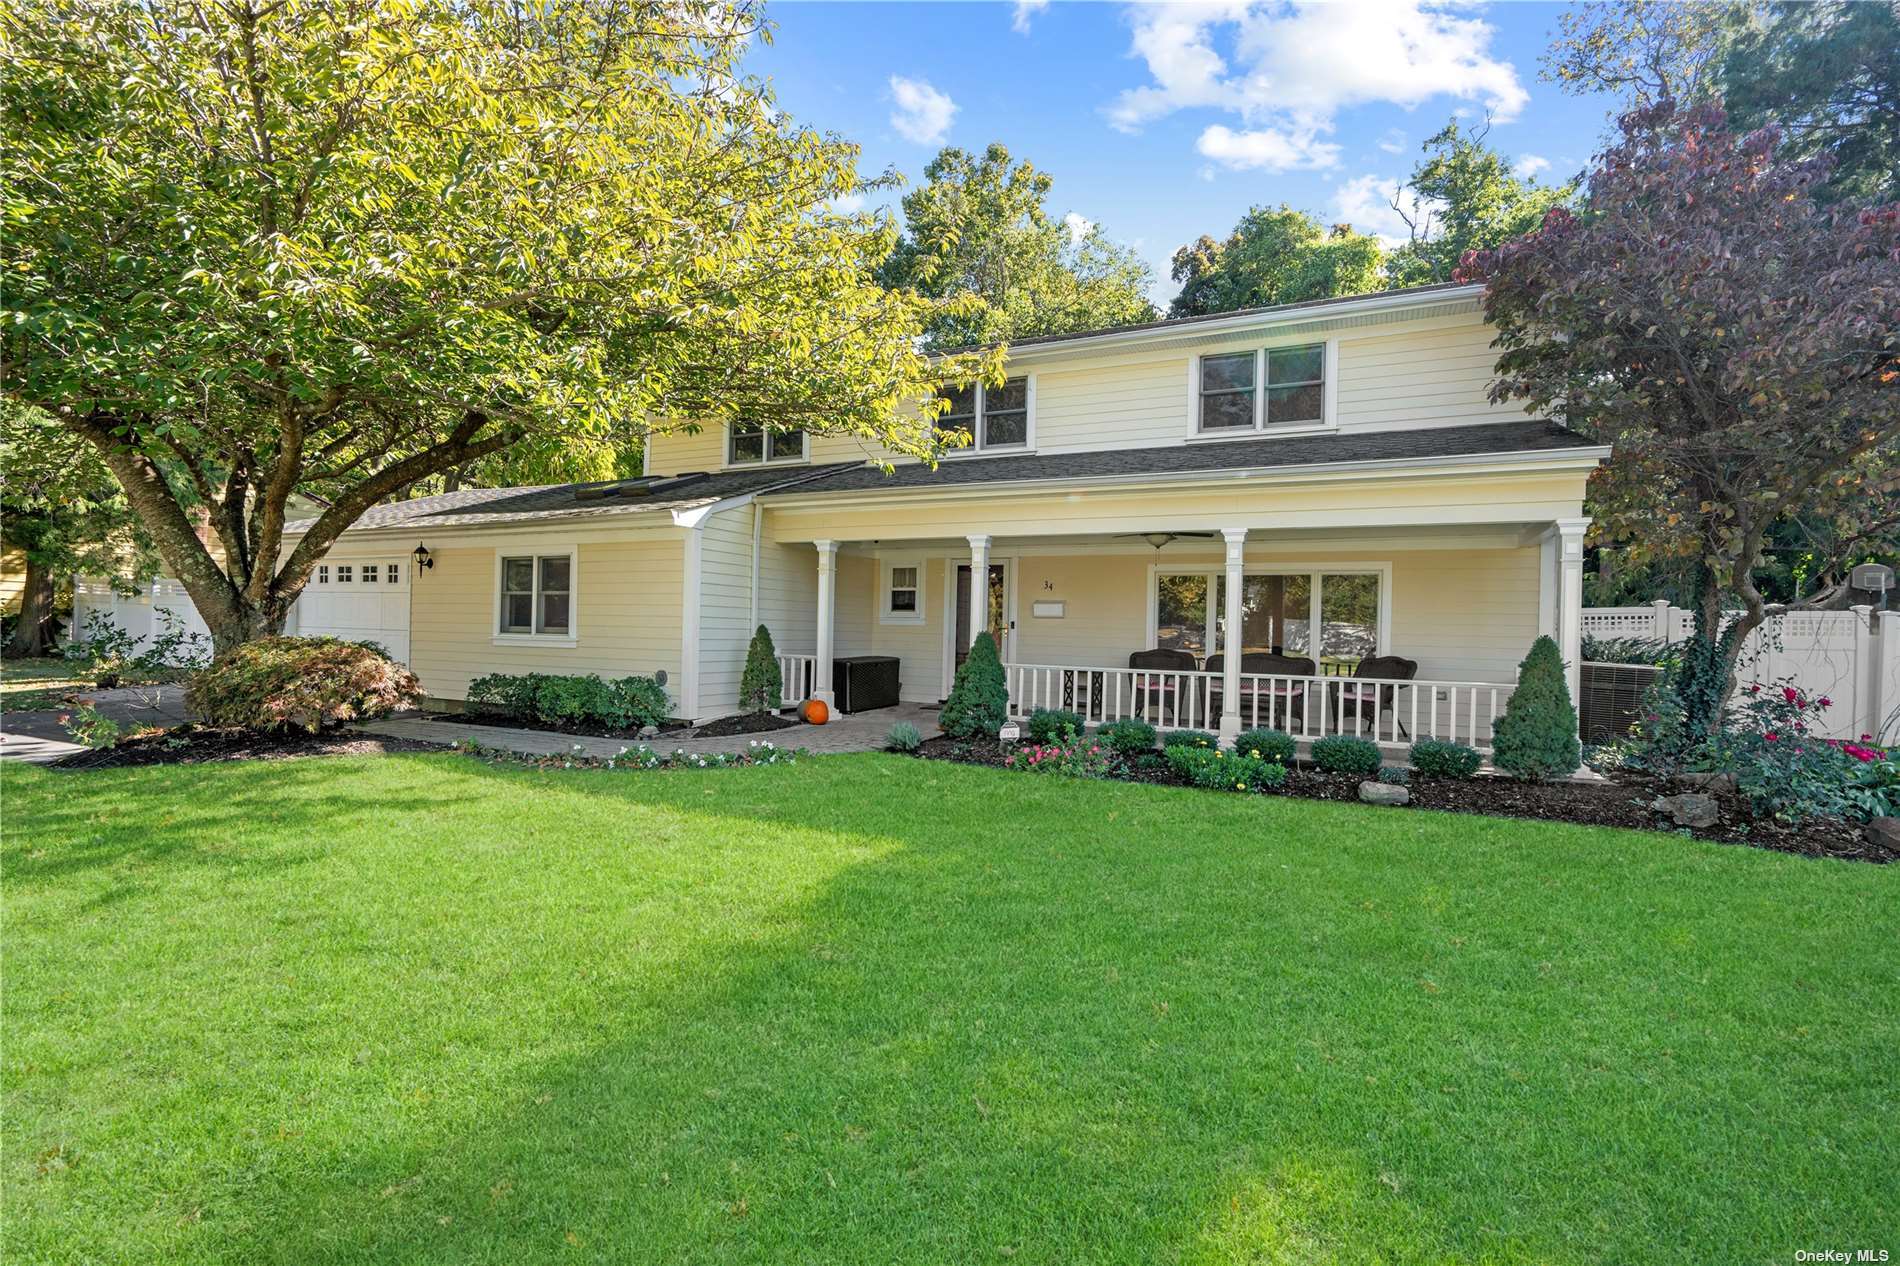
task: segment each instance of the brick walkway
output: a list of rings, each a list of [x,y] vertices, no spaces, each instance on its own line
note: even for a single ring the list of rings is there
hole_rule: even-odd
[[[910,721],[926,739],[939,734],[936,708],[902,703],[896,707],[840,716],[823,726],[802,725],[767,733],[681,740],[664,735],[645,744],[656,751],[704,754],[744,750],[754,741],[769,741],[782,748],[802,748],[815,754],[881,750],[891,727],[899,721]],[[467,742],[526,755],[558,755],[573,752],[577,747],[588,756],[609,757],[639,744],[634,740],[587,737],[537,730],[462,723],[454,720],[399,717],[354,727],[363,733],[444,744]]]

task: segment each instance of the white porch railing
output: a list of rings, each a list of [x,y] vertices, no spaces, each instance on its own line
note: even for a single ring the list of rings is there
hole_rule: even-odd
[[[782,679],[780,707],[795,707],[810,698],[815,686],[815,674],[816,656],[811,654],[781,654],[776,656]]]
[[[1338,677],[1241,674],[1238,707],[1242,728],[1271,727],[1306,741],[1337,733],[1354,734],[1398,746],[1423,738],[1449,739],[1489,752],[1493,727],[1515,687],[1510,683],[1416,679],[1400,681]],[[1218,672],[1155,670],[1065,665],[1006,664],[1011,716],[1023,719],[1039,709],[1069,709],[1094,725],[1132,717],[1143,719],[1160,730],[1217,729],[1223,705],[1223,674]]]

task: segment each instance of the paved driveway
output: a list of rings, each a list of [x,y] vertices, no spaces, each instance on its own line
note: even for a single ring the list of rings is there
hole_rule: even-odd
[[[0,758],[35,763],[50,763],[84,748],[72,742],[59,718],[70,713],[70,707],[47,710],[9,711],[0,714]],[[77,697],[91,699],[103,714],[127,726],[173,726],[185,721],[182,687],[175,685],[76,691]]]

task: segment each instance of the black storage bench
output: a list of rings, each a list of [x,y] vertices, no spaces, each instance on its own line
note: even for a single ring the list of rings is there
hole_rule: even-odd
[[[833,684],[837,710],[846,714],[896,706],[899,701],[899,659],[887,656],[856,656],[833,659]]]

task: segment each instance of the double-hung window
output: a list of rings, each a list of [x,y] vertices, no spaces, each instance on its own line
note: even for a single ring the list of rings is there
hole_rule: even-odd
[[[1200,358],[1197,388],[1197,431],[1204,434],[1231,434],[1289,426],[1321,426],[1326,420],[1327,344],[1319,343],[1204,356]]]
[[[945,389],[941,397],[948,402],[948,410],[937,417],[935,427],[947,437],[959,432],[970,436],[970,442],[962,451],[1002,451],[1027,449],[1030,438],[1031,386],[1028,376],[1010,378],[999,387],[971,384]]]
[[[500,559],[500,606],[499,633],[507,635],[547,635],[567,637],[572,635],[572,557],[567,554],[505,556]]]
[[[806,454],[804,430],[767,431],[758,423],[734,422],[729,429],[728,465],[744,465],[803,461]]]

